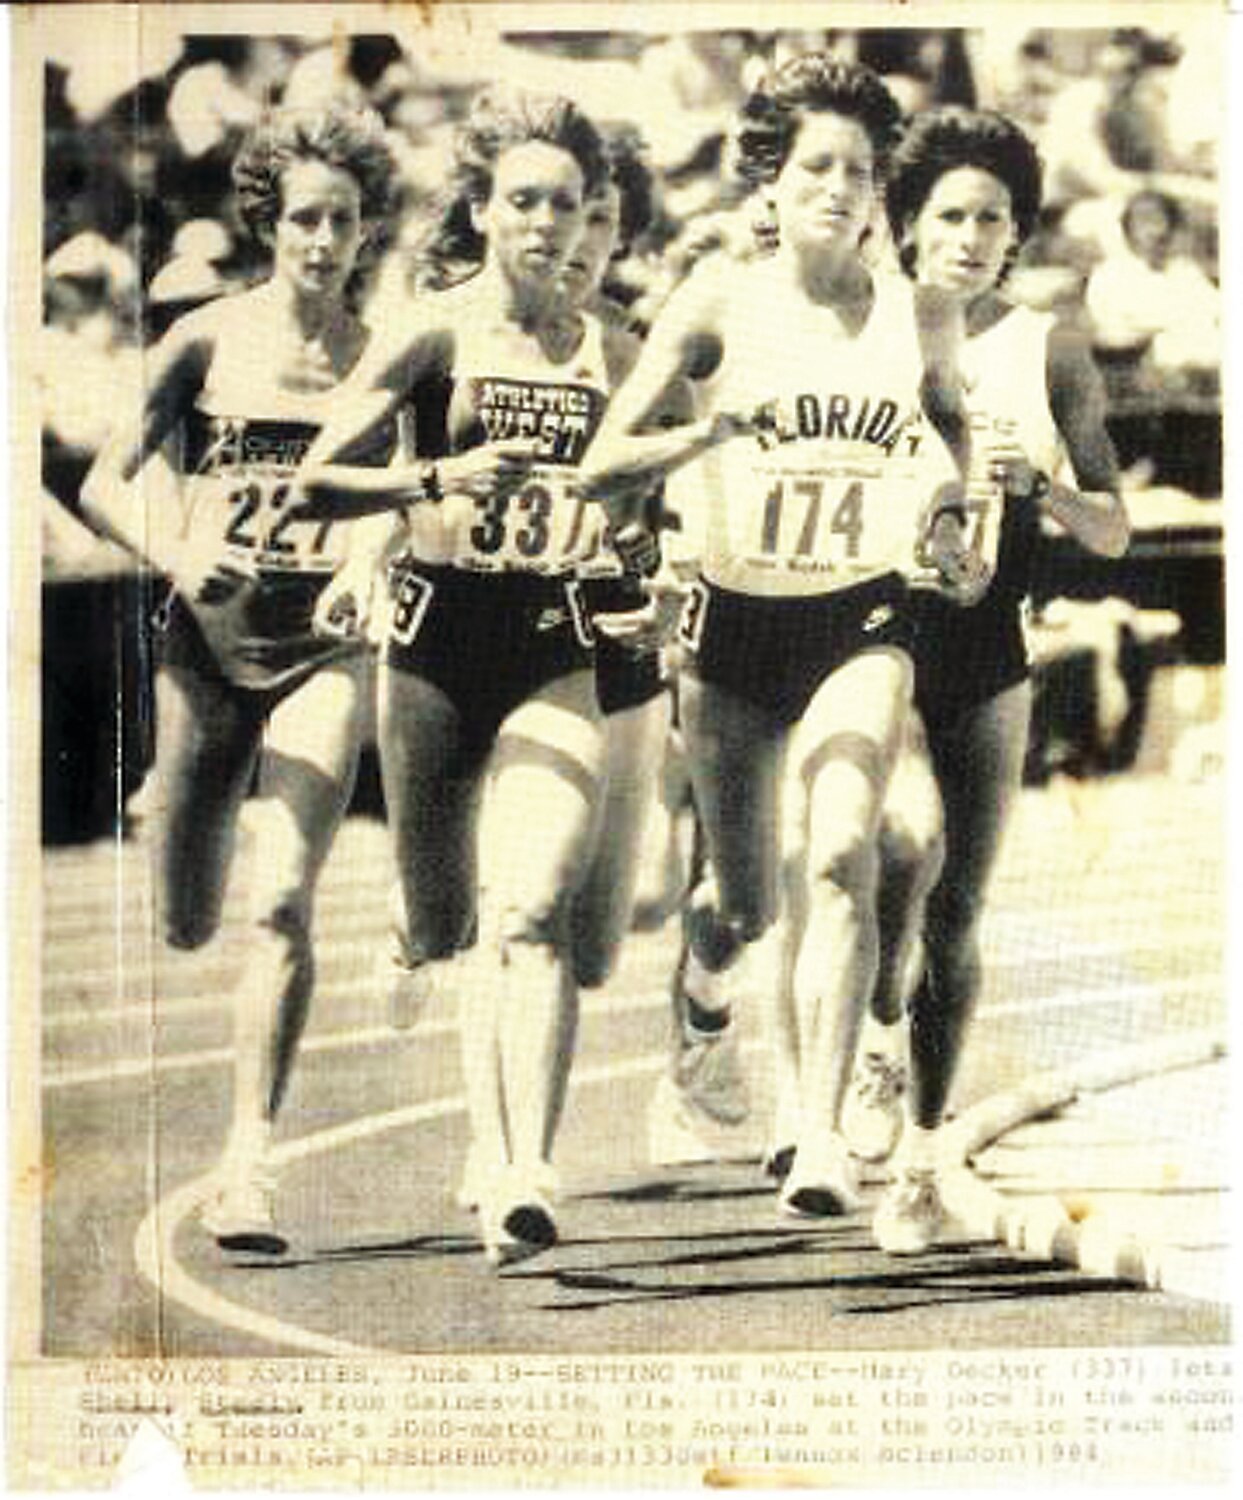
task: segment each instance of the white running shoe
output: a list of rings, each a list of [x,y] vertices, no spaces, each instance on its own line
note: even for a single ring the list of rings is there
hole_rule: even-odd
[[[734,1127],[745,1122],[750,1112],[750,1100],[747,1079],[743,1068],[735,1023],[731,1022],[717,1033],[696,1032],[683,1025],[673,1060],[672,1080],[679,1093],[692,1109],[719,1125]]]
[[[200,1215],[201,1221],[221,1249],[229,1252],[274,1255],[284,1254],[288,1248],[288,1239],[276,1228],[275,1209],[276,1176],[267,1164],[256,1163],[236,1168],[225,1162],[218,1173],[220,1184],[213,1198],[204,1205]]]
[[[903,1169],[881,1199],[873,1219],[873,1235],[880,1249],[892,1255],[922,1254],[932,1247],[947,1217],[935,1170],[908,1167]]]
[[[900,1059],[870,1050],[858,1058],[843,1106],[841,1124],[842,1133],[853,1155],[863,1162],[878,1163],[889,1160],[898,1145],[904,1127],[904,1102],[908,1080],[907,1067]]]
[[[831,1134],[821,1143],[798,1146],[789,1173],[780,1192],[780,1207],[786,1214],[801,1218],[819,1218],[847,1216],[857,1211],[861,1204],[854,1160],[840,1134]]]
[[[711,1138],[716,1134],[714,1124],[683,1094],[672,1076],[665,1074],[658,1081],[648,1106],[648,1155],[651,1165],[659,1167],[685,1165],[715,1161],[721,1154]]]

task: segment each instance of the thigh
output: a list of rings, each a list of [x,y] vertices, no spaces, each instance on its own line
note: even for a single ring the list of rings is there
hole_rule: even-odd
[[[683,677],[680,700],[684,743],[693,792],[719,889],[724,916],[741,921],[748,930],[759,931],[776,917],[780,862],[781,783],[787,733],[772,714],[733,691],[689,673]]]
[[[614,713],[604,719],[604,768],[599,810],[594,833],[588,884],[605,898],[613,893],[618,901],[627,901],[632,890],[641,837],[649,810],[655,804],[657,779],[661,770],[671,719],[671,701],[665,693],[640,705]]]
[[[347,807],[356,776],[363,723],[373,682],[370,658],[362,654],[320,669],[282,700],[270,716],[260,758],[258,799],[254,812],[262,853],[261,878],[301,887],[314,880]]]
[[[962,714],[951,735],[936,735],[930,743],[945,812],[946,857],[942,883],[973,897],[982,893],[995,862],[1008,815],[1021,786],[1031,715],[1031,683],[1025,680]]]
[[[429,957],[445,956],[465,941],[474,920],[476,872],[475,828],[484,760],[464,735],[462,713],[445,689],[413,672],[385,665],[380,667],[378,716],[382,775],[388,817],[411,937]]]
[[[155,777],[162,902],[171,940],[189,945],[206,940],[218,921],[239,810],[250,784],[262,732],[262,708],[250,695],[230,684],[182,666],[164,666],[156,676],[157,747]]]
[[[816,691],[796,731],[792,753],[792,781],[800,801],[791,809],[795,831],[801,830],[809,848],[825,855],[877,834],[887,789],[905,734],[910,708],[913,672],[909,658],[898,649],[861,652],[838,667]]]
[[[489,888],[495,891],[499,907],[548,903],[578,885],[585,869],[603,773],[604,751],[602,720],[596,699],[594,673],[588,669],[567,674],[541,686],[509,713],[501,726],[492,761],[494,775],[488,824]]]

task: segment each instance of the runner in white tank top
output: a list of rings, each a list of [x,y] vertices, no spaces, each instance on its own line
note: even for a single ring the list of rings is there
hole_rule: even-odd
[[[253,290],[219,300],[177,322],[151,356],[145,408],[136,420],[117,429],[88,479],[83,499],[99,523],[173,583],[156,683],[157,749],[154,773],[161,921],[173,947],[198,948],[217,930],[243,800],[257,770],[258,794],[247,822],[262,857],[251,870],[249,959],[235,997],[233,1125],[220,1168],[220,1192],[203,1217],[223,1249],[280,1253],[287,1239],[276,1223],[269,1143],[309,1008],[314,971],[310,924],[315,883],[351,794],[371,679],[369,658],[356,644],[318,638],[311,627],[314,603],[342,559],[343,526],[294,515],[294,484],[301,464],[369,335],[346,293],[369,228],[386,208],[394,168],[377,115],[331,105],[323,110],[278,113],[259,126],[238,157],[233,173],[243,213],[274,253],[272,278]],[[176,457],[181,493],[177,516],[149,513],[147,481],[166,441]]]
[[[798,899],[811,908],[798,952],[789,959],[796,1026],[797,1154],[782,1199],[788,1212],[815,1215],[851,1212],[857,1203],[849,1158],[837,1126],[858,1024],[875,976],[875,842],[884,790],[904,726],[911,682],[905,570],[913,570],[922,523],[954,469],[936,434],[920,419],[920,394],[933,383],[909,290],[883,286],[859,256],[899,110],[881,83],[866,70],[817,53],[790,61],[744,109],[740,146],[743,165],[771,196],[780,232],[774,258],[748,267],[720,260],[704,263],[662,310],[630,380],[614,398],[590,465],[592,490],[602,496],[716,449],[719,488],[707,496],[704,578],[687,606],[682,633],[691,656],[681,698],[692,780],[718,888],[693,913],[684,987],[704,1013],[718,1007],[723,978],[773,925],[779,905],[783,770],[790,763],[787,836]],[[666,434],[642,436],[641,425],[675,380],[696,380],[705,397],[705,417]],[[959,527],[962,493],[946,493],[951,527]],[[953,564],[970,568],[960,537]]]
[[[901,1046],[902,981],[916,936],[922,934],[924,966],[911,998],[909,1123],[897,1180],[876,1214],[875,1229],[881,1245],[896,1252],[921,1250],[933,1241],[943,1216],[935,1175],[939,1126],[980,979],[978,923],[1008,810],[1020,785],[1032,695],[1021,619],[1042,527],[1048,522],[1099,554],[1117,557],[1127,546],[1128,526],[1104,418],[1103,388],[1081,337],[1010,301],[996,289],[1010,258],[1034,225],[1040,202],[1040,164],[1021,130],[1001,116],[949,108],[918,117],[895,155],[886,195],[894,236],[908,272],[962,305],[966,338],[958,359],[972,424],[973,492],[995,490],[991,511],[999,517],[995,572],[989,591],[975,607],[956,611],[932,596],[919,600],[915,696],[927,737],[927,752],[906,755],[890,792],[885,849],[881,974],[874,999],[875,1020],[863,1042],[862,1094],[894,1103],[894,1089],[882,1085]],[[881,1130],[878,1155],[894,1138]]]

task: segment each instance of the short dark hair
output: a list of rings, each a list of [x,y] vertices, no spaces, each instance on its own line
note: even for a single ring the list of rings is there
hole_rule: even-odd
[[[1042,194],[1042,165],[1034,144],[1021,128],[996,111],[977,111],[958,106],[942,106],[917,115],[891,157],[886,187],[886,209],[892,233],[905,271],[914,274],[913,250],[903,244],[906,233],[926,202],[937,181],[949,171],[972,166],[991,174],[1006,186],[1020,243],[1028,238],[1037,224]]]
[[[382,219],[390,210],[396,165],[386,141],[384,123],[376,112],[337,100],[311,108],[283,108],[270,112],[255,126],[240,149],[231,170],[239,210],[248,227],[261,239],[269,236],[281,212],[281,177],[291,164],[314,159],[349,173],[358,181],[362,216],[366,219]]]
[[[781,66],[770,80],[755,90],[743,104],[738,136],[739,171],[752,186],[774,181],[786,164],[804,117],[810,113],[835,113],[857,121],[869,136],[878,167],[882,166],[897,135],[901,117],[899,106],[880,78],[868,68],[821,51],[796,56]]]

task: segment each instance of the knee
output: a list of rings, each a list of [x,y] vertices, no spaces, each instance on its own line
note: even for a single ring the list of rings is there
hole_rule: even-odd
[[[501,916],[499,935],[503,954],[514,948],[560,950],[566,946],[568,923],[568,902],[561,896],[520,906],[514,905],[507,908]]]
[[[264,934],[271,935],[297,949],[309,948],[311,922],[310,899],[304,891],[287,891],[261,904],[255,915],[255,924]]]
[[[181,951],[194,951],[206,945],[214,936],[218,926],[218,921],[214,914],[199,912],[187,912],[169,911],[164,914],[163,933],[165,942],[170,948]]]
[[[943,866],[945,854],[945,841],[939,829],[920,826],[900,817],[887,817],[879,839],[879,856],[885,878],[909,886],[921,885],[926,890],[938,876]]]
[[[877,841],[866,836],[862,830],[855,830],[846,835],[840,834],[830,843],[813,846],[808,859],[809,884],[813,892],[831,891],[857,899],[875,893],[879,872],[879,854]]]

